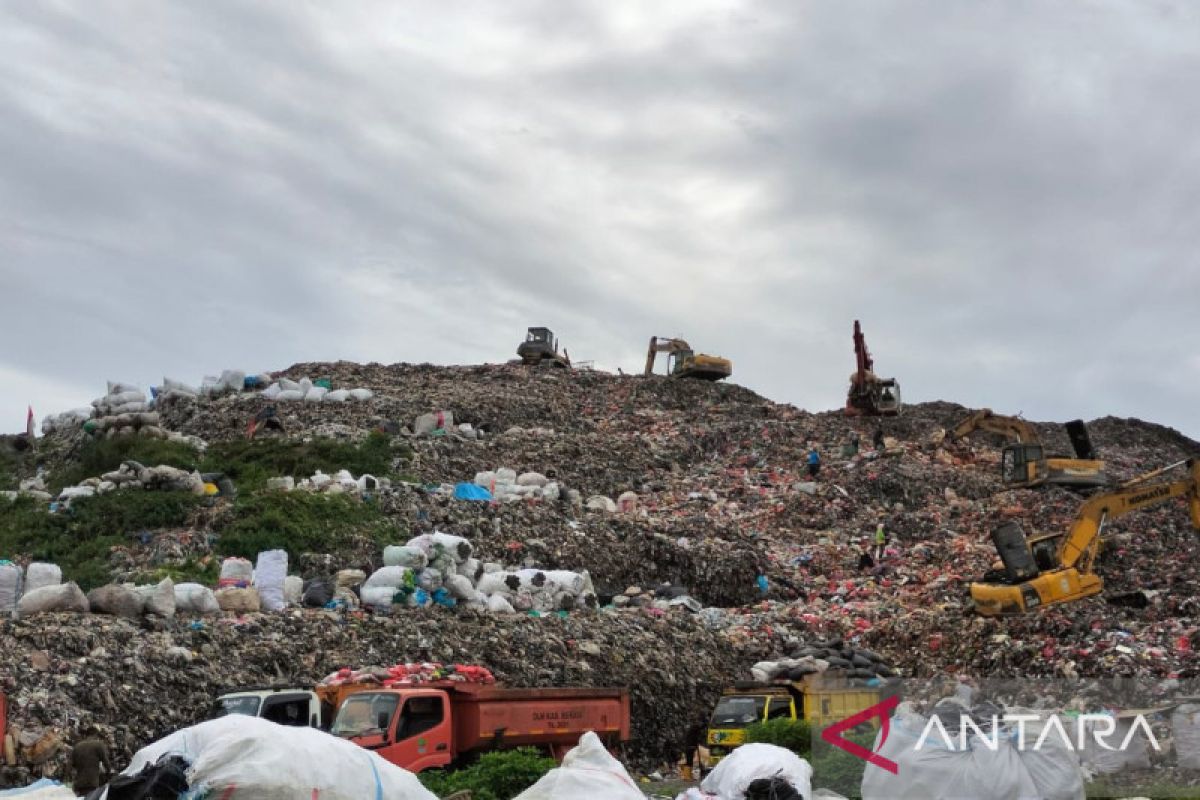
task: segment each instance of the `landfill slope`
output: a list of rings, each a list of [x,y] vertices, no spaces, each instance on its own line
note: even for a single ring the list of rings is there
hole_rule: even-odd
[[[0,677],[26,750],[42,762],[0,768],[0,786],[62,768],[52,739],[84,719],[102,725],[125,756],[159,735],[200,718],[220,690],[248,684],[312,681],[337,668],[427,658],[485,664],[513,685],[625,685],[633,693],[635,738],[629,754],[642,765],[673,756],[687,728],[728,681],[745,677],[752,662],[787,655],[807,643],[838,638],[880,653],[905,674],[1115,675],[1194,676],[1199,638],[1195,536],[1177,502],[1114,522],[1101,566],[1106,595],[1018,619],[982,619],[966,609],[966,583],[984,574],[995,557],[987,535],[1001,520],[1018,520],[1028,532],[1064,530],[1079,503],[1076,495],[1056,489],[1005,491],[999,479],[999,440],[984,434],[950,445],[943,436],[969,410],[945,401],[911,406],[898,419],[849,421],[839,411],[815,414],[772,402],[736,385],[506,366],[361,365],[339,362],[297,364],[279,374],[371,389],[373,399],[352,403],[271,402],[253,393],[172,402],[161,410],[163,428],[212,443],[242,440],[249,421],[273,404],[287,440],[332,437],[356,442],[381,429],[412,452],[395,466],[395,485],[372,498],[402,542],[408,536],[435,529],[468,538],[480,558],[518,566],[588,570],[602,599],[624,607],[536,617],[434,607],[373,618],[302,609],[239,618],[118,621],[110,617],[57,615],[0,623]],[[219,500],[195,513],[183,529],[155,530],[113,550],[106,565],[115,580],[139,571],[223,554],[220,532],[230,510]],[[1200,452],[1200,445],[1175,431],[1145,422],[1105,418],[1090,425],[1094,442],[1115,478],[1126,478]],[[488,504],[457,500],[444,488],[500,467],[546,475],[564,487],[560,501]],[[364,538],[293,563],[293,572],[381,566],[380,548]],[[442,409],[483,436],[411,436],[415,418]],[[638,607],[643,596],[663,582],[683,587],[704,609]],[[891,538],[889,556],[877,570],[859,570],[859,555],[881,522]],[[70,465],[83,434],[61,433],[40,444],[51,466]],[[586,498],[636,492],[636,507],[615,513],[569,502],[571,489]],[[1060,424],[1038,424],[1049,451],[1070,449]],[[810,481],[804,462],[813,445],[822,453],[821,471]],[[860,438],[858,455],[839,453],[854,431]],[[888,440],[880,453],[870,445],[877,426]]]

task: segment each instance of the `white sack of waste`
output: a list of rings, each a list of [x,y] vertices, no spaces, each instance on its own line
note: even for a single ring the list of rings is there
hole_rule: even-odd
[[[496,613],[515,613],[515,609],[511,603],[502,594],[493,594],[487,598],[486,605],[489,612]]]
[[[168,754],[180,755],[191,764],[188,774],[191,792],[197,796],[254,798],[258,800],[291,800],[314,797],[324,800],[362,800],[366,798],[386,798],[390,800],[438,800],[437,796],[425,789],[413,774],[350,742],[311,728],[281,726],[260,718],[237,715],[204,722],[177,732],[138,751],[123,775],[133,775]]]
[[[364,401],[372,399],[374,397],[374,393],[370,390],[365,388],[356,388],[349,390],[349,398],[358,401]]]
[[[598,736],[590,730],[581,737],[578,745],[567,753],[560,767],[551,770],[532,786],[517,796],[516,800],[645,800],[645,796],[621,763],[608,753]]]
[[[370,607],[379,608],[387,608],[391,606],[396,592],[396,588],[387,586],[364,586],[361,590],[361,599],[363,604]]]
[[[270,611],[283,611],[287,605],[284,592],[284,584],[287,577],[288,555],[284,549],[259,552],[254,573],[254,581],[259,593],[263,609]]]
[[[363,590],[379,587],[386,587],[393,590],[406,585],[410,572],[408,568],[400,566],[386,566],[374,572],[363,585]]]
[[[54,564],[38,562],[34,562],[29,564],[25,574],[25,592],[30,592],[48,586],[55,586],[62,583],[62,571],[60,567]]]
[[[720,800],[742,800],[750,784],[756,780],[780,776],[807,800],[812,798],[811,780],[813,773],[811,765],[804,759],[790,751],[774,745],[755,743],[740,746],[718,764],[701,783],[701,790],[715,795]]]
[[[345,402],[349,396],[349,391],[344,389],[337,390],[329,391],[324,395],[324,402]]]
[[[329,390],[321,386],[314,386],[307,391],[303,399],[307,402],[321,402]]]
[[[928,720],[920,714],[898,712],[893,718],[889,736],[882,743],[877,736],[874,752],[900,766],[897,774],[872,765],[866,766],[861,787],[863,800],[948,800],[961,797],[995,800],[1016,797],[1052,798],[1056,800],[1082,800],[1084,793],[1079,761],[1074,752],[1062,747],[1045,747],[1056,735],[1051,733],[1038,754],[1027,762],[1026,757],[1034,754],[1020,752],[1010,738],[1000,737],[995,751],[989,746],[971,746],[960,750],[957,735],[948,742],[935,730],[918,751],[916,744],[923,735]],[[1028,725],[1027,732],[1036,726]]]
[[[581,573],[563,570],[551,570],[546,573],[547,581],[562,592],[572,596],[577,596],[585,590],[585,578]]]
[[[405,546],[389,545],[384,548],[384,564],[389,567],[396,566],[405,567],[411,569],[424,569],[428,563],[428,555],[423,549],[413,546]]]
[[[305,395],[304,393],[298,390],[283,390],[276,396],[276,400],[285,402],[292,401],[300,401],[304,399]]]
[[[196,583],[181,583],[174,586],[176,614],[195,614],[204,615],[220,613],[221,609],[214,592],[209,588]]]
[[[23,618],[42,613],[59,612],[68,612],[87,613],[89,609],[88,599],[76,583],[70,583],[44,587],[24,594],[18,602],[16,617]]]
[[[304,581],[300,576],[294,575],[288,575],[284,582],[284,596],[286,603],[290,606],[300,606],[302,602],[304,587]]]
[[[0,563],[0,615],[12,614],[15,610],[22,591],[23,583],[23,569],[18,565],[7,561],[7,563]]]
[[[175,587],[173,580],[167,576],[156,585],[137,586],[136,590],[143,600],[143,609],[145,614],[154,614],[166,618],[173,618],[176,612]]]

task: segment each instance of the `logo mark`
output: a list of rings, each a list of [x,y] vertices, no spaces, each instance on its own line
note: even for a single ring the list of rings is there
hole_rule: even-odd
[[[895,774],[899,773],[898,764],[871,751],[841,735],[849,730],[877,717],[881,720],[881,730],[880,747],[886,742],[890,728],[890,712],[899,705],[899,696],[892,696],[844,720],[822,730],[821,737],[825,742],[849,753],[875,766]]]

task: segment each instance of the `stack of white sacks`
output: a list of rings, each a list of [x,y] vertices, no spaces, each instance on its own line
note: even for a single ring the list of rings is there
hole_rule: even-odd
[[[58,499],[65,501],[126,489],[165,491],[183,491],[198,495],[205,495],[205,484],[199,472],[185,470],[165,465],[146,467],[134,461],[126,461],[116,470],[85,480],[76,486],[66,487],[59,493]]]
[[[313,476],[297,481],[290,476],[268,479],[267,486],[268,490],[285,491],[299,490],[316,493],[335,494],[361,494],[391,487],[390,479],[378,479],[366,473],[356,478],[348,471],[343,469],[331,476],[318,470]]]
[[[562,490],[559,484],[540,473],[528,472],[518,475],[514,469],[502,467],[493,471],[480,472],[475,475],[473,484],[487,489],[498,502],[513,502],[526,499],[540,499],[552,502],[559,501]]]
[[[85,613],[89,611],[135,617],[150,614],[171,618],[176,612],[175,595],[178,589],[169,578],[153,585],[113,584],[96,589],[85,595],[75,582],[64,583],[61,569],[55,564],[34,562],[24,571],[14,563],[2,562],[0,566],[0,616],[28,617],[43,613],[64,612]]]
[[[158,438],[166,438],[167,434],[159,425],[160,421],[158,413],[152,410],[145,394],[144,390],[130,384],[109,381],[107,385],[107,395],[92,401],[94,430],[109,437],[131,433],[137,433]]]
[[[298,381],[282,378],[266,387],[260,394],[269,400],[288,401],[326,402],[345,402],[349,400],[363,401],[371,399],[375,394],[370,390],[363,388],[346,389],[342,388],[332,390],[316,385],[312,379],[305,377]]]
[[[372,574],[363,585],[361,593],[363,604],[378,609],[387,609],[400,602],[409,607],[421,607],[439,603],[445,605],[463,605],[501,613],[566,610],[596,607],[595,591],[588,573],[562,570],[506,569],[499,564],[482,562],[474,557],[472,545],[464,538],[439,532],[415,537],[402,546],[390,546],[384,549],[384,567]]]

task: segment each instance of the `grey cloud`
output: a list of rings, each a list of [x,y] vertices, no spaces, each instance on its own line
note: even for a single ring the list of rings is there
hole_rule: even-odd
[[[1192,143],[1200,114],[1188,78],[1200,64],[1200,19],[1188,4],[718,3],[559,3],[546,1],[439,8],[381,3],[340,9],[284,3],[169,6],[147,14],[120,3],[11,6],[0,10],[0,42],[11,55],[0,68],[0,283],[14,297],[3,324],[25,343],[6,352],[0,367],[99,389],[108,376],[152,382],[166,373],[189,379],[233,365],[256,369],[321,358],[469,362],[506,360],[527,324],[551,323],[575,356],[636,370],[649,334],[685,334],[697,348],[734,358],[736,381],[810,409],[840,405],[851,364],[850,321],[862,317],[881,372],[898,376],[911,399],[943,398],[1046,418],[1123,414],[1152,418],[1200,435],[1194,408],[1200,368],[1195,362],[1200,145]],[[0,419],[22,418],[26,398],[16,398]]]

